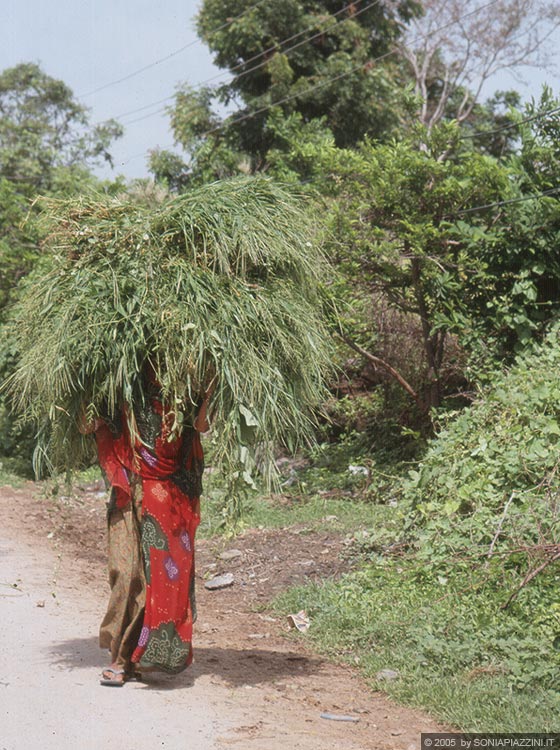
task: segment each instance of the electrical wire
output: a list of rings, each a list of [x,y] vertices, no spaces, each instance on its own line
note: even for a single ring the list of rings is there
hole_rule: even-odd
[[[463,209],[459,209],[455,211],[443,215],[442,219],[450,219],[459,216],[493,208],[497,208],[508,205],[521,203],[533,200],[538,200],[542,198],[550,196],[560,192],[560,186],[558,186],[544,191],[526,196],[521,196],[517,198],[506,199]],[[332,179],[332,175],[327,175],[317,178],[312,178],[300,181],[299,185],[316,185],[323,184]]]
[[[330,78],[303,91],[287,96],[259,109],[228,121],[228,119],[219,125],[202,133],[197,136],[202,139],[224,128],[242,122],[274,107],[288,102],[296,98],[299,98],[345,77],[364,67],[370,68],[375,64],[395,54],[397,50],[393,49],[374,59],[353,67],[347,71]],[[451,21],[436,29],[432,33],[436,33],[456,24],[473,15],[482,11],[495,4],[499,0],[489,0],[491,1],[472,11],[464,14],[457,19]],[[431,34],[425,34],[418,37],[410,44],[405,46],[409,47],[414,44],[430,35]]]
[[[560,192],[560,186],[545,191],[527,196],[499,201],[456,211],[451,214],[447,214],[442,218],[448,218],[467,214],[492,208],[496,208],[512,204],[520,203],[532,200],[537,200],[542,198]]]
[[[480,137],[488,136],[497,134],[509,129],[517,128],[524,124],[540,120],[550,115],[560,112],[560,106],[540,112],[522,119],[518,121],[509,123],[503,126],[489,130],[482,130],[461,135],[459,141],[470,140]],[[115,118],[123,117],[127,114],[131,114],[137,112],[173,98],[174,95],[158,102],[155,102],[131,112],[120,115]],[[145,116],[123,124],[129,125],[160,113],[166,110],[159,110]]]
[[[455,211],[446,214],[441,218],[449,219],[464,215],[494,208],[536,200],[553,195],[560,192],[560,185],[537,193],[510,199],[506,199],[463,209],[459,209]],[[317,184],[324,183],[331,179],[331,176],[324,176],[319,178],[313,178],[306,180],[300,181],[300,185]]]
[[[275,101],[258,109],[235,118],[224,121],[220,124],[198,135],[200,140],[214,133],[254,117],[275,107],[301,97],[335,82],[349,75],[366,66],[370,67],[375,64],[395,54],[398,49],[394,49],[366,63],[361,63],[344,72],[312,86],[302,92],[298,92]],[[495,4],[499,0],[489,0],[491,1],[436,29],[431,33],[436,33],[456,24],[473,15],[479,13]],[[131,156],[126,161],[122,162],[123,166],[138,158],[147,155],[143,152]],[[429,36],[425,34],[414,39],[412,43],[405,46],[410,46]],[[169,144],[162,149],[171,148],[176,144]]]
[[[524,124],[542,119],[542,118],[560,111],[560,106],[537,113],[534,115],[524,118],[519,121],[510,123],[495,129],[485,131],[483,130],[468,134],[465,134],[461,136],[460,140],[470,140],[479,137],[497,134],[505,130],[522,126]]]
[[[201,42],[197,37],[196,39],[160,58],[118,79],[111,81],[85,93],[78,95],[78,98],[83,98],[91,96],[115,85],[125,82],[158,65],[169,60],[183,52],[187,49]],[[229,26],[257,7],[268,1],[266,0],[259,0],[258,2],[246,9],[241,13],[233,18],[231,18],[219,26],[213,29],[210,33],[215,33]]]
[[[316,27],[316,23],[299,32],[288,37],[232,67],[231,72],[259,59],[271,52],[278,51],[285,55],[315,40],[333,28],[341,24],[354,19],[374,6],[379,4],[380,0],[373,0],[364,7],[355,11],[352,15],[340,22],[337,21],[286,49],[282,49],[283,45],[296,39]],[[265,60],[243,71],[224,83],[229,86],[244,77],[268,64],[269,60]],[[119,115],[112,119],[117,119],[128,116],[171,100],[176,96],[173,94],[163,99]],[[162,108],[123,124],[127,126],[144,120],[164,112],[166,108]],[[221,77],[225,73],[219,73],[197,84],[197,90]],[[348,11],[348,5],[333,14],[331,18],[335,18],[342,13]]]

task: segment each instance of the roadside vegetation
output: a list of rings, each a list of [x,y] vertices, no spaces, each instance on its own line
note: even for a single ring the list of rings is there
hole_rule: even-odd
[[[128,185],[122,177],[102,184],[94,175],[95,161],[109,159],[111,143],[122,132],[117,122],[96,129],[65,84],[30,63],[0,73],[0,379],[24,383],[34,372],[16,322],[27,309],[27,327],[40,351],[42,339],[35,312],[43,303],[50,320],[71,319],[74,300],[98,313],[100,296],[88,287],[58,300],[34,299],[28,290],[53,278],[67,291],[73,279],[53,271],[52,232],[43,207],[76,208],[75,238],[86,206],[99,231],[82,240],[89,259],[97,249],[111,274],[117,266],[124,286],[129,268],[142,277],[142,258],[135,245],[119,245],[119,264],[106,257],[116,246],[98,238],[105,229],[103,206],[136,206],[138,242],[165,206],[181,206],[221,184],[265,185],[298,211],[321,251],[310,261],[297,219],[288,226],[301,262],[313,265],[313,283],[303,301],[320,319],[335,367],[321,392],[313,434],[295,456],[279,449],[287,424],[273,425],[278,392],[268,380],[269,406],[257,416],[241,402],[243,389],[222,382],[217,391],[237,416],[229,445],[254,450],[255,461],[235,470],[237,500],[224,502],[228,478],[209,471],[202,536],[233,535],[247,528],[297,527],[301,534],[318,529],[344,537],[350,573],[285,593],[275,604],[282,612],[305,609],[312,620],[307,638],[327,656],[357,665],[373,687],[469,731],[560,731],[560,522],[560,101],[547,86],[525,105],[516,91],[499,92],[484,102],[479,93],[496,70],[546,62],[546,34],[560,23],[558,4],[547,0],[460,3],[453,0],[347,3],[336,0],[203,0],[197,20],[198,33],[231,79],[213,88],[180,84],[168,113],[178,151],[152,151],[149,158],[150,177]],[[74,388],[74,410],[62,412],[56,398],[77,370],[70,362],[35,357],[53,393],[25,387],[18,403],[6,388],[0,391],[0,480],[11,482],[30,475],[39,427],[48,440],[53,421],[74,429],[80,393]],[[282,267],[288,249],[267,240],[262,266],[242,289],[251,301],[268,275],[271,248],[280,248],[273,262]],[[259,443],[274,452],[279,478],[272,494],[259,490]],[[285,332],[277,320],[271,351],[284,341],[304,341],[305,325]],[[228,226],[239,228],[249,221],[235,194]],[[311,374],[281,354],[274,359],[276,369],[296,368],[300,384]],[[176,298],[166,319],[192,331]],[[205,347],[215,331],[206,315],[197,320]],[[121,319],[110,290],[103,300],[110,320]],[[249,389],[260,383],[259,357],[254,357]],[[128,297],[142,307],[147,296],[133,284]],[[208,462],[211,468],[220,442],[210,439]],[[57,462],[66,466],[70,454],[63,443]],[[267,212],[254,237],[259,249]],[[224,365],[217,343],[214,371]],[[205,227],[214,224],[214,211],[204,215]],[[297,422],[299,409],[281,411]],[[310,363],[317,347],[307,340]],[[249,338],[253,316],[245,314]],[[110,365],[102,376],[112,384]]]
[[[306,610],[313,624],[308,636],[326,654],[357,664],[374,687],[412,705],[424,707],[440,718],[466,731],[558,731],[560,651],[559,559],[560,555],[559,417],[560,391],[558,338],[556,330],[533,353],[519,357],[508,372],[495,376],[492,386],[483,388],[468,411],[448,416],[438,436],[431,441],[422,459],[388,486],[368,488],[371,521],[360,527],[347,550],[357,568],[342,579],[287,592],[276,604],[281,611]],[[387,669],[397,672],[393,680],[375,676]],[[388,499],[392,512],[378,513]]]

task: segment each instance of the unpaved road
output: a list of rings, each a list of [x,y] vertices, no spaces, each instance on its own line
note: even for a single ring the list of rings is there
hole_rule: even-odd
[[[100,687],[98,677],[106,658],[97,645],[97,631],[107,595],[101,550],[97,553],[100,514],[86,504],[65,514],[45,512],[45,502],[29,485],[22,489],[0,488],[0,750],[85,750],[114,747],[124,750],[222,750],[231,746],[252,750],[412,750],[420,747],[420,732],[439,731],[437,723],[417,712],[394,705],[380,694],[372,693],[350,668],[328,662],[310,652],[303,636],[296,639],[287,636],[285,625],[262,610],[263,594],[241,565],[235,575],[240,584],[223,592],[207,593],[199,580],[199,617],[195,632],[195,663],[183,674],[173,678],[151,676],[146,683],[129,682],[122,688]],[[234,542],[256,570],[265,566],[274,580],[274,560],[291,581],[286,561],[275,555],[268,560],[258,550],[271,547],[270,533],[250,532]],[[201,544],[198,570],[217,566],[211,543]],[[354,724],[321,719],[321,713],[351,714],[360,720]],[[306,551],[329,550],[329,538],[306,539]]]
[[[101,655],[93,637],[100,606],[89,592],[78,599],[73,590],[56,586],[56,600],[52,597],[54,562],[39,549],[32,549],[2,538],[0,545],[2,580],[0,605],[2,629],[0,696],[0,746],[2,750],[69,749],[84,750],[114,747],[146,750],[160,747],[209,749],[215,747],[215,739],[230,728],[232,717],[219,717],[219,706],[210,699],[211,687],[207,675],[197,675],[197,691],[191,690],[187,679],[171,693],[164,682],[150,686],[130,683],[123,688],[103,688],[96,684]]]

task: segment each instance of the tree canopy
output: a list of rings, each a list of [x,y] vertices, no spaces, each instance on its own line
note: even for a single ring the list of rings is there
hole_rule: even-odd
[[[93,180],[90,167],[100,160],[111,161],[109,148],[113,140],[121,135],[122,127],[113,120],[99,125],[90,125],[88,111],[77,102],[70,88],[62,81],[52,78],[35,63],[23,63],[0,73],[0,234],[0,263],[3,271],[0,282],[0,316],[18,280],[24,276],[33,264],[37,252],[38,232],[33,223],[31,201],[39,194],[69,194],[83,191]]]
[[[19,191],[28,195],[36,191],[44,192],[53,190],[66,179],[63,174],[64,170],[73,171],[76,176],[89,165],[99,160],[111,161],[109,149],[111,142],[122,133],[122,127],[115,121],[108,121],[98,125],[90,126],[87,110],[76,101],[70,88],[62,81],[49,77],[36,63],[23,63],[15,67],[4,70],[0,75],[0,170],[3,177],[15,185]]]
[[[270,152],[283,148],[283,136],[277,120],[290,121],[302,131],[320,131],[340,146],[353,146],[366,134],[376,138],[386,138],[398,125],[406,104],[398,65],[391,53],[393,43],[401,32],[403,23],[420,9],[414,0],[348,3],[341,0],[313,0],[306,2],[282,2],[278,0],[252,7],[250,0],[238,3],[227,0],[205,0],[199,13],[197,25],[200,36],[214,53],[217,65],[229,71],[230,79],[224,83],[195,90],[186,85],[180,88],[171,111],[171,123],[176,140],[191,156],[190,168],[195,172],[218,177],[235,171],[268,169]],[[164,174],[162,160],[153,162],[157,173]],[[231,111],[226,117],[221,112],[225,105]]]

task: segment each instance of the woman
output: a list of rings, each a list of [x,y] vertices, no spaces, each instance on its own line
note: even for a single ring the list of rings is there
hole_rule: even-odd
[[[96,420],[84,430],[95,431],[99,463],[111,487],[111,495],[108,507],[110,600],[100,631],[100,646],[110,650],[111,664],[102,672],[101,685],[122,686],[128,678],[140,675],[142,670],[179,673],[192,662],[192,629],[196,614],[194,588],[194,537],[200,519],[199,504],[203,466],[203,455],[199,433],[208,429],[206,413],[207,397],[202,403],[194,420],[179,430],[173,428],[178,415],[164,408],[155,379],[150,378],[141,405],[135,405],[132,415],[125,410],[118,420]],[[137,437],[132,440],[130,425],[135,422]]]

